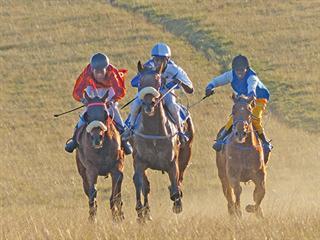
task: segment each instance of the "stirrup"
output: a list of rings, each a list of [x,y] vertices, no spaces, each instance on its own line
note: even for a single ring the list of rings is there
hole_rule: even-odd
[[[72,153],[78,146],[78,143],[73,138],[69,138],[71,139],[68,139],[65,145],[65,151],[70,152],[68,153]]]
[[[184,144],[188,142],[189,141],[189,137],[184,133],[179,131],[178,133],[179,139],[182,145],[183,144]]]
[[[121,143],[123,149],[126,156],[127,155],[132,154],[133,150],[133,149],[130,143],[126,140],[122,140]]]
[[[223,140],[216,140],[216,141],[212,146],[212,147],[215,151],[220,152],[222,150],[223,144]]]

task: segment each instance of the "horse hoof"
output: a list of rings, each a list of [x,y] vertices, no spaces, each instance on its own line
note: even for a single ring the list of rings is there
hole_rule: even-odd
[[[115,214],[117,215],[113,216],[113,222],[118,223],[122,222],[125,218],[123,213],[118,213],[120,214]]]
[[[143,216],[146,221],[152,221],[153,220],[150,214],[150,209],[148,208],[147,207],[144,211]]]
[[[249,205],[251,204],[247,205],[245,209],[246,209],[246,211],[250,213],[254,213],[256,211],[255,206],[256,205]]]
[[[242,214],[241,210],[237,209],[239,210],[236,210],[236,215],[240,220],[242,218]]]
[[[182,203],[181,199],[178,199],[174,201],[173,210],[174,213],[178,214],[182,212]]]
[[[148,215],[147,215],[144,217],[146,221],[153,221],[153,219],[149,213]]]
[[[96,216],[94,215],[89,215],[88,219],[89,223],[94,224],[98,223],[97,222]]]
[[[262,210],[260,206],[256,211],[256,217],[260,219],[263,219],[264,217],[263,211]]]
[[[144,218],[143,217],[139,217],[138,215],[137,222],[139,224],[145,224],[146,222]]]

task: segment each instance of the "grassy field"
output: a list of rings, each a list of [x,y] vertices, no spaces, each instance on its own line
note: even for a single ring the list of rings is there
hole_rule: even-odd
[[[149,21],[160,23],[169,31],[175,35],[187,40],[190,44],[203,53],[207,58],[218,62],[222,70],[229,67],[231,57],[239,53],[246,54],[251,61],[252,65],[262,79],[271,90],[272,102],[273,109],[277,112],[277,116],[293,127],[299,127],[312,132],[319,132],[320,128],[319,97],[319,90],[318,82],[320,73],[317,65],[320,60],[320,48],[319,43],[320,31],[320,1],[298,1],[294,0],[278,2],[273,0],[263,1],[213,1],[209,0],[169,1],[132,0],[130,1],[118,0],[115,5],[134,13],[144,15]]]
[[[64,142],[71,134],[78,117],[78,112],[54,120],[53,114],[79,105],[70,97],[74,81],[94,51],[105,51],[115,66],[129,68],[129,78],[135,74],[137,61],[148,59],[150,49],[155,42],[165,41],[171,46],[175,61],[187,71],[194,83],[197,92],[188,99],[191,103],[201,99],[207,81],[220,72],[226,59],[241,48],[254,59],[253,64],[264,77],[277,76],[287,84],[298,84],[299,78],[288,77],[286,72],[266,70],[265,63],[258,56],[264,52],[250,52],[248,47],[233,43],[228,45],[228,39],[233,40],[229,33],[215,30],[221,37],[222,58],[211,58],[185,38],[180,38],[170,31],[166,31],[162,24],[152,23],[141,15],[107,4],[103,1],[0,1],[0,70],[1,74],[0,87],[0,144],[1,148],[0,163],[0,213],[1,239],[196,239],[320,239],[319,183],[320,155],[318,150],[320,138],[319,133],[309,133],[286,123],[276,114],[269,113],[266,117],[266,129],[275,146],[271,161],[268,167],[267,194],[262,204],[266,217],[261,222],[245,212],[242,221],[233,221],[227,216],[226,202],[220,189],[215,164],[215,155],[210,146],[218,129],[224,124],[231,107],[230,92],[228,88],[218,90],[216,94],[192,110],[196,131],[192,163],[186,173],[184,187],[184,212],[175,216],[171,210],[172,205],[167,188],[168,177],[158,172],[151,172],[151,209],[154,221],[146,226],[139,226],[136,222],[134,187],[132,180],[132,157],[126,157],[123,197],[126,220],[121,224],[113,224],[108,206],[110,191],[110,179],[100,178],[98,184],[98,224],[90,225],[87,221],[88,211],[87,200],[82,190],[81,179],[77,172],[73,156],[63,152]],[[314,64],[316,57],[312,59],[308,58],[301,59],[310,67],[308,74],[311,84],[302,96],[302,102],[318,92],[315,83],[318,74]],[[244,187],[242,202],[243,206],[252,201],[252,183]],[[196,12],[208,16],[206,21],[214,21],[205,10],[210,7],[205,1],[201,1]],[[172,17],[187,17],[189,13],[185,8],[179,16],[178,7],[184,7],[178,2],[176,11],[171,11]],[[233,16],[231,1],[224,11],[219,8],[225,19]],[[275,54],[272,59],[292,59],[291,52],[283,50],[278,58]],[[295,7],[289,4],[279,4],[285,13]],[[128,86],[128,94],[123,103],[130,99],[136,92]],[[304,109],[297,105],[302,113],[316,114],[308,108]],[[270,42],[261,38],[261,48],[269,46]],[[275,99],[273,104],[280,109],[282,103]],[[164,8],[160,5],[156,5],[160,15]],[[287,71],[291,73],[297,69],[292,65]],[[279,96],[287,94],[275,88]],[[292,39],[300,37],[292,32]],[[186,97],[182,96],[180,101],[187,102]],[[310,3],[306,2],[302,7],[308,7]],[[262,8],[263,1],[256,5]],[[128,109],[122,115],[127,116]],[[205,23],[200,21],[199,26]]]

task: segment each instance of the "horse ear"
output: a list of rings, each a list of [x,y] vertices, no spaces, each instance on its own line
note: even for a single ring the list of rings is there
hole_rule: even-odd
[[[140,60],[139,59],[137,66],[139,73],[142,73],[144,70],[144,68]]]
[[[238,98],[237,98],[236,94],[233,93],[231,97],[234,103],[235,103]]]
[[[87,93],[86,89],[83,94],[84,97],[87,101],[91,100],[91,99]]]
[[[249,103],[253,109],[254,107],[255,109],[256,103],[256,99],[254,96],[250,97],[249,102]]]
[[[102,98],[101,98],[104,103],[107,98],[109,94],[109,90],[108,89]]]

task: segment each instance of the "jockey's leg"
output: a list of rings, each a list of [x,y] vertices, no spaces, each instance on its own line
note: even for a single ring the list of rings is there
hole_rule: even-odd
[[[164,98],[165,105],[166,105],[170,113],[174,119],[176,125],[178,129],[179,139],[182,144],[186,143],[189,140],[182,130],[182,123],[179,116],[180,111],[180,107],[179,106],[176,102],[176,97],[172,94],[167,94]]]
[[[113,118],[116,124],[115,125],[121,136],[122,135],[125,131],[126,127],[125,124],[122,119],[118,108],[118,103],[116,102],[109,107],[110,113],[110,114]],[[121,144],[123,148],[126,155],[131,154],[132,152],[132,147],[128,141],[128,139],[124,139],[121,137]]]
[[[74,129],[73,135],[66,143],[65,147],[65,151],[72,153],[78,146],[78,144],[76,140],[76,134],[78,129],[85,124],[85,120],[84,120],[83,116],[86,110],[80,115],[80,118]]]
[[[256,104],[256,105],[252,112],[253,117],[252,121],[254,128],[258,133],[258,135],[261,140],[264,147],[265,148],[270,152],[273,147],[266,137],[264,131],[262,124],[262,116],[265,109],[267,103],[262,100],[261,102],[258,98]]]
[[[212,148],[217,151],[220,152],[224,143],[224,139],[225,139],[227,135],[231,133],[232,129],[233,120],[232,115],[230,115],[227,123],[216,140],[217,141],[213,144]]]
[[[131,131],[133,130],[135,122],[141,106],[141,101],[138,96],[139,95],[136,95],[136,99],[131,103],[130,108],[130,115],[129,124],[129,128],[126,128],[123,134],[122,135],[122,139],[126,139],[127,140],[129,139],[131,135]]]

